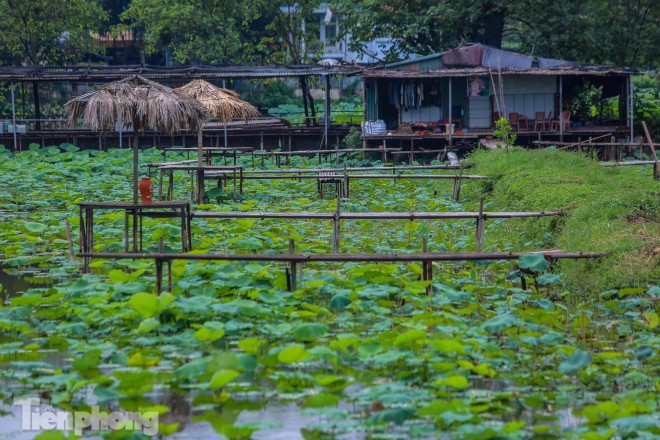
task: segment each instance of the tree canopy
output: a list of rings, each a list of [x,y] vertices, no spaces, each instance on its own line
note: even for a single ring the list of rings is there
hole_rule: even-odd
[[[318,0],[101,0],[0,0],[0,58],[7,64],[62,64],[77,60],[84,52],[94,50],[92,34],[129,27],[144,35],[147,52],[163,54],[174,64],[251,64],[310,62],[320,57],[322,45],[319,40],[320,8],[329,3]],[[361,52],[368,42],[381,38],[394,42],[387,54],[388,61],[450,49],[463,43],[478,42],[534,55],[642,68],[657,68],[660,55],[660,2],[655,0],[484,0],[449,1],[393,0],[333,0],[332,7],[339,16],[339,32],[349,36],[350,50]]]
[[[76,59],[86,50],[91,39],[90,31],[97,31],[108,17],[97,0],[0,0],[0,56],[11,63],[32,65],[41,63],[62,64]]]
[[[351,49],[359,51],[365,42],[380,38],[393,37],[394,44],[387,55],[389,60],[396,60],[414,54],[422,55],[449,49],[465,42],[478,42],[498,47],[504,47],[535,55],[568,59],[586,62],[607,63],[635,67],[657,67],[660,36],[660,3],[656,0],[474,0],[460,2],[444,0],[429,2],[418,0],[338,0],[335,7],[341,11],[343,32],[351,35]]]

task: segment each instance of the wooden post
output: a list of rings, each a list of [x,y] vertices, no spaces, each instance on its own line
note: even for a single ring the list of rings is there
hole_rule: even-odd
[[[297,262],[291,261],[290,275],[291,279],[291,291],[297,290]],[[289,252],[291,255],[295,254],[295,242],[292,238],[289,241]]]
[[[660,165],[656,151],[654,146],[653,141],[650,135],[645,121],[642,121],[642,125],[645,132],[646,137],[655,162],[654,167],[654,177],[656,180],[660,180]]]
[[[431,281],[432,283],[433,277],[433,268],[431,259],[422,261],[423,279],[426,281]],[[427,247],[428,243],[428,237],[423,237],[422,250],[425,255],[428,251]],[[432,284],[427,285],[427,295],[431,295],[433,292]]]
[[[157,201],[161,201],[162,199],[163,182],[164,170],[161,168],[159,171],[158,193],[158,196]]]
[[[133,120],[133,128],[134,132],[133,147],[133,203],[136,204],[138,203],[138,190],[139,154],[139,145],[138,122],[136,116]]]
[[[563,77],[559,75],[559,117],[558,117],[560,133],[560,142],[563,142],[564,138],[563,137]]]
[[[162,292],[162,287],[163,265],[163,260],[159,258],[155,258],[156,270],[156,285],[157,295],[161,296],[160,295]]]
[[[476,243],[476,252],[483,252],[484,246],[484,225],[485,219],[483,213],[483,208],[484,202],[483,198],[480,198],[479,216],[477,220]]]
[[[68,220],[65,221],[66,234],[68,245],[68,246],[70,261],[74,262],[75,260],[72,237],[71,233],[70,224]]]
[[[337,197],[336,209],[335,214],[333,220],[333,227],[332,248],[332,253],[340,253],[340,213],[341,197]]]
[[[462,163],[459,171],[459,175],[455,178],[454,183],[454,188],[453,197],[454,201],[458,202],[460,198],[460,194],[463,170]]]

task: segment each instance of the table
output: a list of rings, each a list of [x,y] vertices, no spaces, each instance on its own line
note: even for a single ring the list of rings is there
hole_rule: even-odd
[[[160,167],[160,172],[158,188],[158,195],[157,200],[162,200],[163,190],[164,173],[169,171],[169,177],[166,200],[170,200],[173,195],[173,171],[184,171],[195,172],[197,179],[196,195],[194,184],[191,179],[191,198],[201,204],[205,193],[204,182],[206,178],[206,171],[230,171],[232,176],[233,184],[234,201],[237,197],[237,190],[242,196],[243,190],[243,171],[244,167],[242,165],[228,166],[204,166],[192,165],[188,166],[184,165],[173,165]],[[222,173],[221,178],[226,179],[227,175]]]
[[[204,160],[207,165],[211,165],[212,156],[216,153],[224,158],[225,165],[227,165],[227,156],[233,157],[233,165],[237,165],[237,155],[250,154],[252,158],[252,167],[255,163],[254,158],[254,147],[203,147],[202,151],[204,155]],[[170,147],[163,149],[163,159],[166,163],[166,156],[167,152],[184,152],[188,153],[188,159],[190,156],[189,152],[197,152],[199,148],[193,147],[186,148],[184,147]]]
[[[79,253],[94,253],[94,211],[99,210],[121,210],[125,211],[124,222],[124,250],[128,253],[131,246],[133,252],[141,252],[143,247],[142,217],[159,218],[179,218],[181,222],[181,249],[184,253],[192,250],[192,244],[190,232],[190,203],[186,201],[157,201],[147,204],[135,204],[131,202],[83,202],[79,203],[80,236]],[[83,257],[83,272],[87,272],[92,257]],[[129,225],[132,230],[132,244],[129,239]]]

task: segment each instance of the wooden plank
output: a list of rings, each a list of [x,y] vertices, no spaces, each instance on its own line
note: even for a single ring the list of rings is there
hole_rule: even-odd
[[[329,213],[299,212],[214,212],[196,211],[191,214],[191,218],[204,218],[237,219],[241,218],[256,219],[312,219],[333,220],[336,216],[341,220],[375,220],[382,219],[394,220],[399,219],[403,220],[464,219],[478,219],[482,214],[484,219],[498,219],[555,216],[565,215],[564,211],[515,212],[479,212],[351,212]]]
[[[539,253],[554,259],[583,259],[604,257],[606,253],[555,252],[531,251],[530,252],[454,253],[404,253],[382,254],[176,254],[142,253],[80,253],[78,257],[114,259],[147,259],[180,260],[225,261],[245,261],[302,262],[417,262],[421,260],[436,261],[472,261],[495,260],[515,260],[526,254],[533,253]]]
[[[400,179],[404,180],[409,179],[432,180],[457,179],[456,175],[417,174],[416,174],[349,174],[348,179]],[[326,177],[317,173],[316,175],[244,175],[244,180],[275,180],[298,179],[316,179]],[[468,180],[481,180],[488,179],[488,176],[474,175],[464,175],[460,178]]]
[[[642,125],[651,151],[654,158],[655,165],[654,166],[654,177],[656,180],[660,180],[660,164],[658,158],[652,139],[650,135],[645,121],[642,121]]]
[[[599,161],[600,165],[607,166],[635,166],[650,165],[654,165],[656,161],[650,160],[646,161],[640,160],[632,160],[630,161],[605,162],[600,162]]]

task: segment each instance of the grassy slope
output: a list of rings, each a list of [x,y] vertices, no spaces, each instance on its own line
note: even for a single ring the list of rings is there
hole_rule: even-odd
[[[595,251],[608,253],[608,257],[596,261],[563,261],[560,268],[567,283],[574,289],[595,292],[618,287],[660,284],[660,238],[658,229],[660,220],[660,183],[653,180],[651,167],[604,167],[581,154],[549,150],[528,150],[514,149],[507,153],[503,151],[476,151],[470,160],[476,167],[469,172],[494,177],[480,187],[494,202],[493,210],[570,210],[570,214],[560,220],[550,218],[506,223],[506,227],[499,229],[500,233],[515,234],[529,240],[526,247],[549,246],[568,251]]]

